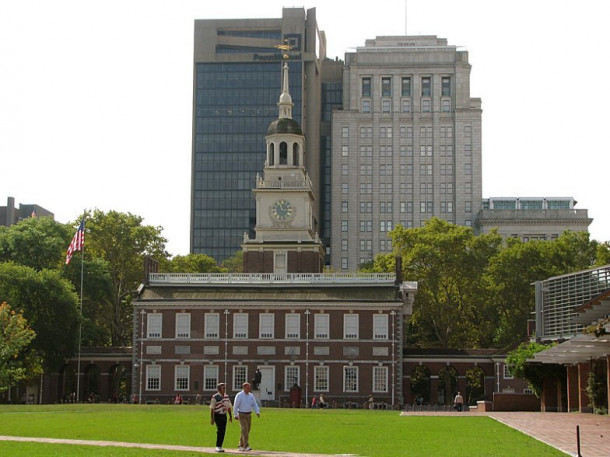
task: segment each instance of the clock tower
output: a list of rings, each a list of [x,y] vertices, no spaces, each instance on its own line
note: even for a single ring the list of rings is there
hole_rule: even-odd
[[[305,139],[300,126],[292,117],[292,99],[289,92],[288,63],[284,60],[282,68],[282,91],[278,102],[279,118],[270,124],[266,137],[266,158],[262,176],[257,174],[254,192],[256,203],[256,239],[250,239],[245,233],[242,247],[244,254],[243,267],[245,273],[320,273],[323,269],[325,252],[324,247],[316,231],[316,224],[313,209],[314,195],[311,182],[304,167]]]

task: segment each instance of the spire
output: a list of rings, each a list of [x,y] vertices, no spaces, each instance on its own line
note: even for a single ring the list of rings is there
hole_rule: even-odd
[[[292,119],[292,110],[293,104],[291,96],[289,92],[289,83],[288,64],[286,61],[283,63],[282,74],[282,92],[280,96],[278,104],[279,110],[279,119],[285,118]]]
[[[278,103],[279,111],[279,119],[287,118],[288,119],[292,119],[292,109],[293,105],[291,96],[289,92],[289,81],[288,66],[289,52],[292,48],[292,45],[286,40],[284,40],[284,44],[274,46],[282,52],[282,58],[284,62],[282,66],[282,92]]]

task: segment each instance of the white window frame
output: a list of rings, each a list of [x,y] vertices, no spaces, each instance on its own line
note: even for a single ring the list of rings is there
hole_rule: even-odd
[[[147,316],[147,338],[162,338],[162,313],[148,313]]]
[[[233,391],[241,391],[243,383],[247,382],[248,376],[248,371],[246,365],[234,365],[233,368]]]
[[[272,313],[260,313],[259,316],[259,339],[274,339],[274,319],[275,315]]]
[[[377,393],[388,393],[388,375],[389,371],[387,366],[374,366],[373,369],[373,378],[372,392]]]
[[[343,392],[350,393],[359,392],[359,371],[357,366],[343,366]],[[350,384],[348,387],[348,383]]]
[[[161,391],[161,365],[146,365],[146,391]]]
[[[233,338],[238,339],[248,339],[248,324],[249,320],[248,313],[233,313]]]
[[[319,313],[314,315],[314,339],[329,339],[330,331],[330,315],[327,313]]]
[[[220,313],[205,313],[205,322],[204,326],[205,330],[204,334],[204,338],[209,339],[216,339],[220,338]]]
[[[285,339],[300,339],[300,321],[301,315],[297,313],[287,313],[285,316]]]
[[[510,373],[509,366],[510,365],[504,364],[503,367],[503,379],[514,379],[514,376]]]
[[[204,365],[203,374],[203,389],[201,390],[214,391],[217,389],[217,385],[219,381],[219,365]]]
[[[373,314],[373,340],[388,340],[389,336],[389,314]]]
[[[174,391],[186,391],[190,390],[190,365],[175,365],[174,376]]]
[[[175,328],[175,332],[176,338],[191,338],[191,313],[176,313]]]
[[[284,369],[284,391],[290,391],[291,387],[294,385],[296,376],[296,384],[300,386],[300,366],[294,365],[287,365]]]
[[[343,338],[346,339],[359,339],[359,314],[353,314],[346,313],[343,320],[344,321],[343,329],[344,327]]]
[[[329,366],[314,366],[314,384],[313,388],[314,392],[329,392]]]

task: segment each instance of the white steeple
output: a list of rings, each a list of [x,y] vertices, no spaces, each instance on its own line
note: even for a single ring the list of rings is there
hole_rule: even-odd
[[[282,72],[282,92],[280,96],[278,104],[279,110],[279,119],[285,118],[292,119],[292,110],[293,104],[291,96],[289,92],[289,84],[288,63],[285,61],[283,65]]]

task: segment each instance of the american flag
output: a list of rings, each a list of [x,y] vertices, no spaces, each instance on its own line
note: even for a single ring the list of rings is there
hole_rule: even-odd
[[[69,265],[74,252],[79,251],[83,249],[85,239],[85,235],[84,230],[85,220],[83,219],[80,224],[67,250],[65,264]]]

